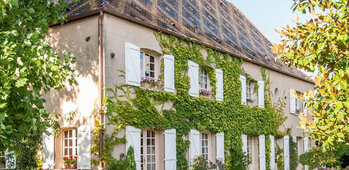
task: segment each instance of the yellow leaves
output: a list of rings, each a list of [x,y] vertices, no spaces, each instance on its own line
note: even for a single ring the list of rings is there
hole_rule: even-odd
[[[305,114],[300,114],[299,117],[301,120],[302,121],[304,122],[307,121],[307,115]]]
[[[320,86],[321,84],[321,78],[320,78],[316,76],[315,78],[314,76],[314,82],[316,86]]]
[[[286,30],[289,30],[290,28],[290,26],[288,25],[286,25]]]

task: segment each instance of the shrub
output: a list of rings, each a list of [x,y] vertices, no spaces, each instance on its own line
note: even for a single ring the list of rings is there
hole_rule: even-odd
[[[126,157],[122,154],[120,155],[120,159],[118,160],[114,159],[114,161],[108,166],[107,170],[136,170],[136,165],[134,157],[134,151],[133,147],[130,147],[127,152]]]

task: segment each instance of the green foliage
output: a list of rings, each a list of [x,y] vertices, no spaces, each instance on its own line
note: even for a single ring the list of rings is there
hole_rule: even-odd
[[[302,23],[297,20],[296,26],[291,28],[288,26],[279,31],[284,40],[282,44],[278,45],[274,45],[274,50],[288,65],[296,67],[315,74],[315,87],[316,93],[311,91],[300,96],[300,99],[304,97],[308,100],[307,105],[311,109],[310,113],[316,118],[308,121],[306,116],[302,116],[302,122],[301,126],[307,130],[312,136],[312,138],[321,143],[326,148],[336,147],[338,143],[349,143],[349,87],[349,47],[349,26],[348,22],[349,14],[349,9],[348,0],[295,0],[293,9],[303,13],[311,13],[312,17]]]
[[[67,80],[71,83],[75,83],[73,76],[73,72],[70,66],[76,61],[71,55],[67,55],[60,58],[58,56],[45,41],[45,36],[47,35],[50,23],[57,23],[57,21],[64,21],[65,17],[64,13],[66,5],[64,0],[53,1],[41,0],[30,1],[14,0],[0,0],[0,78],[0,150],[8,149],[13,150],[24,141],[32,139],[41,135],[49,125],[49,113],[44,107],[42,98],[43,92],[47,92],[51,89],[58,89],[62,88]],[[34,145],[39,145],[39,141]],[[22,153],[16,153],[22,155]]]
[[[277,146],[276,151],[277,163],[276,161],[277,167],[278,170],[283,170],[284,168],[284,162],[283,155],[283,151],[280,147],[279,145],[275,145]]]
[[[227,164],[229,164],[229,167],[226,169],[235,170],[243,170],[247,169],[247,168],[249,164],[249,157],[244,154],[241,154],[241,150],[240,152],[239,148],[234,148],[229,150],[230,156],[229,154],[230,159],[228,160],[231,161]]]
[[[328,150],[324,151],[324,150],[318,147],[313,148],[308,152],[301,155],[299,161],[302,165],[308,165],[310,169],[312,169],[318,167],[325,167],[323,166],[329,167],[333,167],[333,168],[337,167],[346,162],[341,162],[343,161],[342,157],[345,155],[349,155],[349,146],[344,144],[340,144],[338,147],[332,150]]]
[[[190,170],[217,170],[215,169],[223,170],[225,169],[224,165],[218,160],[216,160],[217,162],[217,164],[213,164],[215,163],[209,161],[208,163],[207,159],[206,161],[203,155],[199,155],[195,160],[194,158],[193,164],[190,168]]]
[[[106,114],[110,124],[115,126],[112,138],[123,128],[127,125],[131,125],[138,128],[150,128],[156,130],[162,130],[175,128],[177,135],[177,169],[189,169],[185,154],[189,146],[189,141],[183,138],[188,135],[190,129],[204,130],[208,130],[214,133],[225,132],[225,164],[228,169],[244,169],[247,165],[242,150],[241,134],[253,135],[253,136],[262,134],[269,135],[276,135],[278,128],[282,123],[283,118],[275,111],[275,107],[266,99],[265,108],[251,107],[245,105],[241,105],[241,84],[239,78],[241,74],[244,74],[241,69],[242,60],[196,44],[189,41],[185,41],[172,36],[165,37],[160,33],[155,33],[165,54],[173,54],[175,57],[175,80],[176,94],[163,91],[151,90],[146,88],[123,85],[116,86],[108,90],[108,109]],[[188,66],[188,59],[200,64],[200,68],[205,69],[208,73],[213,94],[215,97],[215,68],[223,69],[224,75],[224,101],[218,101],[213,98],[199,97],[191,97],[188,92],[190,84],[187,74]],[[201,53],[204,49],[207,53],[206,57]],[[104,148],[104,152],[110,152],[112,149],[107,150]],[[170,104],[170,108],[164,106]],[[106,157],[104,161],[108,162]],[[268,92],[268,88],[264,91]]]
[[[41,135],[37,135],[39,136],[33,137],[30,139],[23,140],[18,146],[17,144],[16,150],[14,150],[16,154],[16,168],[21,169],[37,168],[38,162],[38,161],[36,158],[38,151],[40,146],[37,144],[41,142]]]
[[[271,144],[270,136],[268,135],[266,135],[265,138],[265,146],[266,162],[266,170],[270,170],[271,152],[270,144]]]
[[[136,170],[136,165],[134,157],[134,151],[133,147],[130,147],[127,152],[127,154],[125,158],[124,155],[120,155],[120,159],[119,160],[113,159],[112,163],[108,166],[107,170]]]
[[[298,165],[298,156],[297,147],[297,143],[292,140],[292,137],[289,141],[289,146],[290,162],[290,170],[296,170]]]

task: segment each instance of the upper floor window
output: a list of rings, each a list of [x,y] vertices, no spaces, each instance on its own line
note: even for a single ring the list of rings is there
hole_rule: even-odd
[[[247,100],[252,100],[253,88],[253,83],[251,81],[247,81],[246,84],[246,96]]]
[[[148,53],[142,52],[141,53],[141,59],[140,57],[141,63],[141,69],[142,75],[140,76],[153,79],[157,79],[158,71],[156,67],[157,67],[158,63],[156,60],[158,58]]]
[[[204,133],[201,133],[201,144],[202,154],[206,161],[207,159],[208,161],[208,154],[209,156],[208,149],[208,134]]]
[[[156,163],[155,136],[155,131],[149,130],[142,130],[140,135],[141,143],[141,151],[140,149],[141,155],[141,169],[144,170],[155,170],[156,168]]]
[[[77,136],[76,129],[71,129],[69,130],[65,130],[63,133],[63,157],[69,157],[69,155],[73,155],[73,156],[77,155]]]
[[[200,80],[199,78],[200,89],[208,89],[208,74],[205,70],[201,69],[200,72]]]

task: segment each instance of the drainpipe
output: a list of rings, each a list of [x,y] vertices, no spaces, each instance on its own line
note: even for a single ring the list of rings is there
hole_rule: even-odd
[[[102,127],[104,122],[103,107],[104,87],[104,75],[103,71],[104,71],[103,51],[103,20],[104,14],[102,9],[100,9],[100,12],[98,20],[98,48],[99,68],[99,79],[100,105],[99,111],[100,115],[100,120],[99,139],[99,165],[98,169],[103,170],[102,154],[103,150],[103,127]]]

